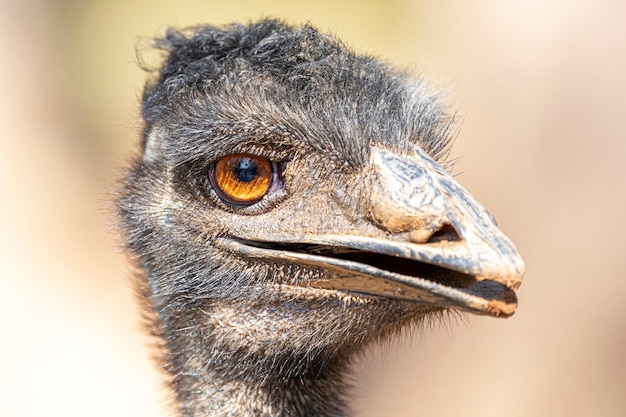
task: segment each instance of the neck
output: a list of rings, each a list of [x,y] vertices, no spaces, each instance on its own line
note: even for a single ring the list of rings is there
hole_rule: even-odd
[[[214,302],[191,309],[161,312],[160,330],[168,350],[168,368],[182,416],[189,417],[246,416],[275,417],[279,416],[302,417],[306,416],[335,417],[346,415],[348,408],[345,395],[349,388],[346,377],[351,356],[357,351],[353,342],[343,347],[332,336],[336,336],[336,330],[326,334],[328,338],[312,340],[305,337],[315,326],[301,317],[294,317],[285,303],[279,309],[259,311],[239,306],[235,309]]]
[[[264,380],[258,380],[243,372],[235,376],[230,370],[224,371],[223,364],[212,369],[203,369],[199,371],[191,366],[182,367],[176,382],[177,395],[180,405],[181,415],[199,417],[236,416],[275,417],[279,416],[302,417],[308,416],[331,417],[345,416],[347,406],[342,395],[347,388],[343,382],[343,373],[340,367],[326,366],[320,375],[299,375],[283,380],[273,375]],[[240,363],[227,363],[236,369],[237,365],[246,368],[250,365]]]
[[[362,348],[375,341],[389,336],[410,323],[415,323],[433,308],[415,306],[411,309],[401,302],[316,293],[312,295],[302,289],[300,293],[267,292],[257,296],[240,293],[237,297],[214,299],[196,294],[175,294],[152,298],[158,317],[156,330],[161,336],[167,351],[166,363],[182,416],[189,417],[227,416],[294,417],[314,416],[325,417],[346,415],[349,411],[345,398],[349,387],[347,375],[351,360]]]

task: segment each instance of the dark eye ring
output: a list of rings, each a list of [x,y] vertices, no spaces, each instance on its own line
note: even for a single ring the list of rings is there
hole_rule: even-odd
[[[221,200],[228,205],[238,207],[245,207],[255,204],[268,194],[279,190],[283,185],[279,164],[266,158],[254,155],[241,153],[228,155],[220,159],[209,167],[208,176],[211,185]]]

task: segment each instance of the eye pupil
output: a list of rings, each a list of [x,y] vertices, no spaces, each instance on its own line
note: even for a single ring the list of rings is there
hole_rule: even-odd
[[[243,158],[239,163],[234,169],[234,174],[240,181],[248,183],[256,179],[258,175],[257,172],[257,167],[255,163],[249,158]]]

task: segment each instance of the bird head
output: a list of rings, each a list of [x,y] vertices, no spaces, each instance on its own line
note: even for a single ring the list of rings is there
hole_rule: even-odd
[[[127,177],[120,205],[129,248],[136,255],[170,349],[177,351],[192,340],[197,349],[209,352],[206,361],[217,367],[228,353],[282,365],[291,373],[296,367],[288,363],[306,364],[320,357],[328,359],[417,322],[427,315],[453,309],[477,314],[506,317],[514,313],[517,303],[514,291],[521,282],[524,265],[514,246],[498,228],[491,214],[444,170],[454,120],[437,91],[430,90],[424,82],[372,58],[352,53],[339,41],[308,26],[294,27],[272,20],[220,28],[202,26],[184,32],[170,31],[157,45],[167,56],[143,95],[143,153]]]

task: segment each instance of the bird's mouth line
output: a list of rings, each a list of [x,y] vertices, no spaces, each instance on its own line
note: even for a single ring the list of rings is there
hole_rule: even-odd
[[[280,263],[297,263],[327,270],[330,274],[296,283],[300,286],[323,289],[337,290],[351,293],[404,300],[460,309],[474,313],[506,317],[514,314],[517,304],[517,299],[513,290],[494,280],[484,279],[443,266],[399,256],[395,253],[385,253],[386,249],[375,251],[339,245],[252,240],[230,237],[218,238],[219,244],[248,257],[260,258]]]

